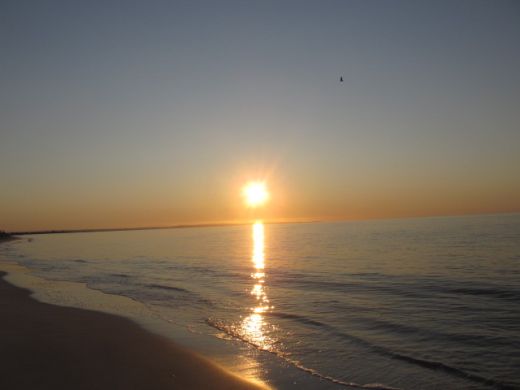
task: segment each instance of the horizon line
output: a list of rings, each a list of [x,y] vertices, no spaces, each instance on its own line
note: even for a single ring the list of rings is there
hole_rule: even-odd
[[[60,234],[73,233],[89,233],[102,232],[125,231],[156,230],[191,228],[218,227],[248,225],[253,221],[242,221],[240,222],[224,222],[204,223],[182,224],[163,226],[148,226],[126,227],[92,228],[62,229],[29,230],[19,231],[3,231],[12,236],[21,235]],[[506,211],[502,212],[494,212],[459,214],[426,215],[414,216],[386,217],[362,218],[350,218],[346,217],[334,218],[323,217],[319,219],[279,220],[267,220],[263,223],[270,224],[312,223],[327,222],[344,222],[384,220],[404,219],[427,218],[460,217],[470,216],[499,215],[509,215],[520,214],[520,211]]]

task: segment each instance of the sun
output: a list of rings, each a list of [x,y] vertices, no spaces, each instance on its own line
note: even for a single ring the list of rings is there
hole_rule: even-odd
[[[258,181],[254,181],[248,183],[243,189],[243,195],[245,199],[246,203],[249,207],[257,207],[261,206],[266,203],[269,198],[269,194],[267,190],[266,183]]]

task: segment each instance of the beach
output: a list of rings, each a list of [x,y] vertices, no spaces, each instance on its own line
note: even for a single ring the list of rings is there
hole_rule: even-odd
[[[115,389],[440,390],[520,390],[520,112],[520,1],[297,1],[112,1],[40,1],[2,1],[0,31],[0,184],[0,389]]]
[[[7,389],[202,389],[260,389],[265,387],[240,378],[200,356],[174,344],[169,340],[146,331],[128,319],[99,312],[59,306],[39,302],[30,297],[31,291],[13,286],[4,280],[6,273],[0,272],[0,303],[2,314],[0,325],[0,388]]]
[[[5,271],[0,293],[4,321],[0,325],[0,347],[3,353],[0,368],[0,388],[249,388],[259,383],[278,389],[337,390],[344,388],[413,389],[517,389],[519,302],[518,265],[520,215],[477,216],[332,223],[273,224],[134,231],[28,235],[0,246],[0,270]]]

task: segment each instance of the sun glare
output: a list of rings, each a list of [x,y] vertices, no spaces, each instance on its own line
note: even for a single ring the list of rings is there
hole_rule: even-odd
[[[251,207],[256,207],[261,206],[266,203],[269,198],[269,194],[267,190],[265,182],[250,182],[244,187],[243,192],[247,205]]]

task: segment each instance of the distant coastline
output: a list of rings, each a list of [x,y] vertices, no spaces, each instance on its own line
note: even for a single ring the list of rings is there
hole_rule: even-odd
[[[239,222],[235,223],[232,222],[228,223],[215,223],[193,224],[183,224],[167,226],[138,227],[118,228],[102,228],[80,229],[56,229],[46,230],[24,231],[2,232],[9,239],[14,239],[14,236],[25,235],[54,234],[77,233],[113,232],[116,231],[131,231],[152,230],[171,229],[194,228],[216,227],[235,226],[242,226],[251,224],[251,222]],[[321,222],[316,220],[311,221],[289,221],[285,222],[269,221],[264,222],[267,224],[278,224],[301,223],[306,223]],[[0,233],[0,240],[2,239],[1,232]]]
[[[16,240],[17,238],[17,237],[10,233],[8,233],[4,231],[0,231],[0,242],[8,241],[12,240]]]
[[[79,233],[109,232],[114,231],[123,231],[146,230],[172,229],[185,228],[210,227],[231,226],[240,225],[244,225],[247,223],[216,223],[212,224],[187,224],[167,226],[141,227],[135,227],[121,228],[123,227],[109,228],[73,229],[55,229],[47,230],[25,231],[20,231],[5,233],[10,236],[17,235],[26,235],[49,234]]]

